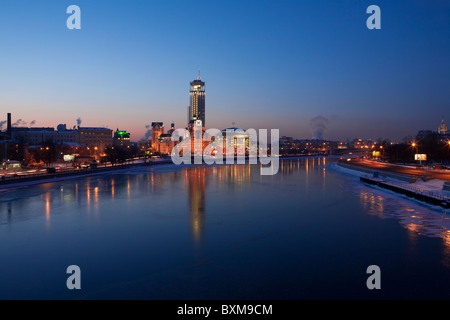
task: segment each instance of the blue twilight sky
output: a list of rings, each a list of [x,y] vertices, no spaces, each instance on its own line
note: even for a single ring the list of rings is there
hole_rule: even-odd
[[[312,138],[311,119],[320,115],[329,120],[325,139],[382,138],[398,140],[407,135],[413,135],[420,129],[437,129],[443,115],[450,121],[450,1],[438,0],[419,1],[345,0],[338,1],[264,0],[166,0],[162,1],[144,0],[110,1],[96,0],[43,0],[39,1],[1,0],[0,5],[0,113],[13,112],[13,121],[21,119],[28,124],[35,119],[35,126],[75,125],[79,116],[85,126],[105,126],[131,131],[133,140],[137,140],[145,133],[145,126],[153,121],[164,121],[167,127],[173,120],[178,128],[186,126],[189,82],[195,79],[199,68],[206,85],[206,103],[207,127],[222,129],[232,124],[244,128],[280,128],[281,134],[302,138]],[[73,3],[81,8],[81,30],[66,29],[67,7]],[[366,9],[371,3],[381,7],[381,30],[368,30]]]

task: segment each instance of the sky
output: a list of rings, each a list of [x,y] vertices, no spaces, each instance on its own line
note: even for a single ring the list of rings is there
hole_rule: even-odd
[[[145,134],[147,124],[162,120],[168,128],[173,121],[178,129],[186,126],[189,101],[189,82],[197,78],[199,68],[206,85],[206,127],[221,129],[234,125],[246,129],[280,129],[280,134],[301,139],[312,138],[314,119],[325,119],[324,138],[334,140],[361,138],[385,138],[397,141],[422,129],[436,130],[443,116],[450,122],[450,1],[438,0],[383,1],[379,0],[306,1],[298,0],[167,0],[163,1],[143,0],[116,1],[112,0],[43,0],[39,1],[1,0],[0,5],[0,121],[11,111],[14,122],[22,118],[22,124],[55,127],[62,122],[73,127],[79,117],[83,126],[105,126],[130,131],[132,140],[137,141]],[[366,27],[367,7],[374,4],[381,8],[381,30],[370,30]],[[67,9],[72,4],[81,8],[81,30],[70,30],[66,27]]]

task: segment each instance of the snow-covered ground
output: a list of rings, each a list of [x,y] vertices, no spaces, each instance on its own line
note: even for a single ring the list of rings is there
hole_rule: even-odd
[[[436,193],[441,195],[444,197],[450,197],[450,191],[443,190],[444,180],[435,179],[424,181],[420,179],[413,183],[408,184],[403,181],[388,177],[382,177],[383,180],[387,181],[391,181],[397,184],[402,184],[406,189],[410,189],[414,188],[418,189],[422,191],[426,191]],[[339,166],[337,163],[334,163],[329,166],[332,170],[346,174],[355,176],[360,177],[366,177],[370,175],[368,173],[350,169]]]

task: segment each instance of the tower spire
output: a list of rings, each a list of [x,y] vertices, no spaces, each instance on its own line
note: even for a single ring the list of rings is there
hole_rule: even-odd
[[[445,134],[443,135],[447,134],[448,130],[444,120],[444,116],[443,114],[441,123],[438,129],[438,133],[441,134]]]
[[[201,77],[200,70],[199,68],[198,73],[197,80],[201,80]]]

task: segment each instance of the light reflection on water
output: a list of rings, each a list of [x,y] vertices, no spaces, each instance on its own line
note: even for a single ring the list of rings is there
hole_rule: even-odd
[[[290,298],[296,298],[300,285],[282,277],[286,273],[295,275],[297,266],[303,266],[304,282],[316,272],[319,278],[327,271],[325,261],[332,261],[337,267],[341,261],[347,268],[348,262],[339,259],[348,255],[358,263],[358,257],[370,257],[370,253],[357,246],[360,241],[374,247],[386,245],[376,239],[349,239],[349,235],[360,236],[355,230],[369,228],[373,221],[366,218],[374,216],[382,219],[376,224],[380,229],[384,218],[394,218],[407,232],[408,248],[395,253],[400,256],[410,253],[417,255],[417,247],[423,236],[442,238],[443,243],[440,264],[450,269],[450,221],[443,213],[429,207],[362,184],[356,179],[334,172],[327,167],[333,160],[314,157],[281,161],[278,175],[262,177],[259,173],[259,166],[239,165],[180,167],[161,165],[147,169],[139,168],[125,172],[79,179],[11,190],[0,193],[0,229],[10,231],[25,253],[33,240],[21,240],[23,235],[34,237],[44,243],[49,235],[71,246],[70,239],[60,238],[60,233],[68,232],[80,237],[81,249],[73,249],[80,258],[88,254],[99,255],[85,248],[98,243],[98,247],[111,246],[119,261],[122,254],[135,263],[124,263],[123,267],[131,273],[144,274],[139,265],[146,270],[162,265],[172,267],[170,254],[183,257],[182,267],[199,257],[192,265],[212,264],[214,268],[205,270],[217,279],[215,271],[243,269],[241,260],[253,267],[252,271],[264,277],[274,277],[269,286],[273,291],[277,281],[295,287],[288,290]],[[217,292],[226,291],[227,286],[241,281],[244,276],[237,271]],[[8,247],[0,245],[0,259],[9,254]],[[229,259],[240,250],[244,251],[238,260]],[[266,260],[269,253],[277,257],[277,261]],[[191,244],[195,249],[193,256],[187,255]],[[262,265],[267,269],[267,274],[257,268]],[[8,233],[0,233],[4,240],[8,240]],[[334,250],[328,250],[331,238]],[[48,242],[58,250],[56,242]],[[305,261],[311,261],[312,266],[305,265]],[[390,237],[397,238],[397,230]],[[242,295],[247,298],[260,296]],[[350,253],[344,250],[350,246]],[[355,229],[354,221],[359,221]],[[194,278],[204,276],[195,274]],[[67,254],[66,259],[73,257]]]
[[[444,245],[449,246],[450,222],[450,217],[446,214],[445,209],[438,207],[431,207],[403,197],[399,198],[392,194],[387,193],[383,195],[383,191],[369,188],[368,191],[358,187],[361,202],[368,214],[383,218],[394,218],[398,220],[401,225],[413,233],[426,236],[443,238]]]
[[[216,166],[212,167],[202,166],[177,170],[153,168],[149,171],[132,170],[123,175],[114,175],[71,182],[67,182],[31,187],[31,191],[26,188],[4,192],[0,196],[0,224],[11,223],[15,221],[26,220],[34,216],[33,212],[40,211],[29,208],[25,199],[30,198],[39,193],[44,205],[45,220],[49,223],[53,206],[61,206],[65,203],[75,202],[80,204],[85,203],[86,213],[99,212],[100,201],[109,201],[113,202],[115,198],[126,199],[131,202],[134,196],[139,197],[164,192],[164,188],[173,186],[182,180],[185,189],[190,211],[192,233],[195,241],[200,241],[206,213],[206,191],[210,180],[214,180],[216,187],[243,191],[251,186],[252,181],[262,181],[262,177],[258,175],[258,170],[253,170],[251,165],[235,165],[233,166]],[[359,194],[361,205],[368,214],[384,218],[397,218],[400,224],[410,231],[422,235],[443,238],[446,245],[450,244],[450,219],[440,208],[432,208],[403,199],[368,186],[352,184],[354,192]],[[300,170],[304,171],[307,178],[296,183],[303,183],[307,189],[310,182],[308,177],[311,170],[318,170],[321,174],[321,187],[325,189],[327,170],[327,158],[310,158],[286,160],[280,162],[279,177],[288,176]],[[14,210],[28,212],[17,216],[12,214]],[[59,190],[59,199],[56,199],[55,189]],[[13,196],[19,192],[17,199]]]
[[[369,186],[359,186],[355,187],[354,192],[359,193],[361,203],[367,213],[374,216],[384,219],[390,218],[395,219],[408,231],[408,235],[411,243],[415,244],[419,236],[435,237],[442,239],[443,247],[443,257],[442,262],[446,267],[450,268],[450,217],[443,208],[436,206],[431,206],[408,198],[402,195],[397,195]]]
[[[234,189],[244,192],[255,181],[262,181],[262,177],[258,175],[258,170],[249,165],[225,166],[210,167],[202,166],[170,171],[174,168],[165,169],[153,168],[149,171],[133,170],[124,174],[51,184],[3,192],[0,196],[0,225],[35,218],[40,211],[35,208],[30,208],[26,200],[39,193],[42,200],[47,227],[50,227],[50,218],[53,210],[52,206],[63,207],[65,203],[78,203],[78,209],[83,211],[83,204],[87,214],[94,213],[99,214],[100,202],[113,201],[117,198],[131,201],[136,197],[141,197],[147,194],[163,194],[165,189],[175,186],[181,180],[185,189],[189,207],[192,234],[195,241],[200,241],[203,232],[206,213],[206,190],[210,181],[214,182],[216,188],[224,190]],[[442,238],[446,246],[450,246],[450,219],[440,208],[432,208],[406,200],[362,184],[350,184],[353,192],[359,194],[360,202],[367,214],[383,218],[396,218],[403,227],[415,234]],[[300,170],[305,172],[306,178],[295,183],[303,183],[307,191],[310,183],[309,175],[312,169],[321,173],[321,185],[323,190],[326,186],[327,166],[327,159],[323,157],[310,158],[286,160],[280,162],[280,170],[278,176],[289,176]],[[60,190],[58,199],[55,190]],[[14,211],[22,213],[16,215]]]

